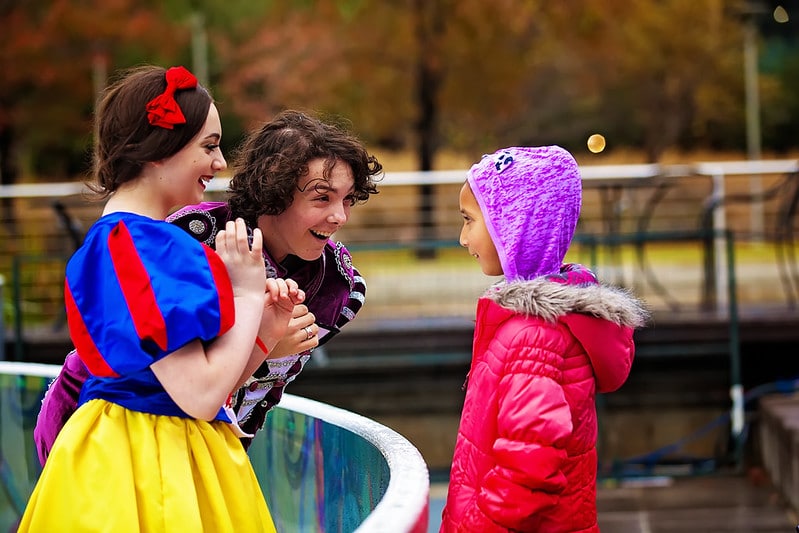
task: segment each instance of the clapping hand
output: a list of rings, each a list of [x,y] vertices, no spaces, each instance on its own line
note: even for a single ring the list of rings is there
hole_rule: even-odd
[[[263,296],[266,277],[263,266],[262,245],[262,236],[260,230],[256,228],[253,233],[252,249],[249,244],[246,226],[243,219],[239,218],[234,221],[227,221],[225,229],[218,232],[215,240],[216,252],[225,264],[232,286],[234,296],[242,296],[252,293]]]
[[[293,279],[271,278],[266,280],[266,296],[259,335],[263,339],[273,339],[276,343],[285,336],[296,307],[304,301],[305,294]]]
[[[315,316],[309,311],[307,306],[303,304],[295,305],[285,333],[279,342],[269,354],[269,359],[278,358],[304,352],[316,347],[319,343],[318,333],[319,329],[315,322]]]

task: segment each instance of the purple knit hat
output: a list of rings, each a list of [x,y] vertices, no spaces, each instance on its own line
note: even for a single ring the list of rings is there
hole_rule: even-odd
[[[509,281],[532,278],[558,272],[570,245],[580,213],[582,186],[578,165],[569,152],[558,146],[512,147],[502,149],[490,155],[486,155],[468,171],[467,180],[484,216],[486,225],[497,250],[505,278]]]

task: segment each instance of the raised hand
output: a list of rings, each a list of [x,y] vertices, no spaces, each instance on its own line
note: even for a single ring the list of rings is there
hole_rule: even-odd
[[[240,217],[233,221],[227,221],[225,229],[218,232],[215,241],[217,254],[221,257],[226,266],[233,287],[234,297],[254,292],[262,295],[265,289],[266,277],[263,266],[262,245],[262,233],[257,227],[253,232],[252,249],[249,245],[246,225]]]

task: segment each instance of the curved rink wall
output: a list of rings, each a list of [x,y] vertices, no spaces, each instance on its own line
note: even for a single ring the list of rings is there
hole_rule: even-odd
[[[395,431],[360,415],[319,402],[287,394],[279,406],[270,412],[267,422],[250,447],[249,454],[278,529],[282,532],[347,532],[426,533],[428,522],[429,481],[428,469],[417,449]],[[0,532],[13,532],[41,470],[33,444],[32,431],[47,385],[60,369],[55,365],[0,362]]]

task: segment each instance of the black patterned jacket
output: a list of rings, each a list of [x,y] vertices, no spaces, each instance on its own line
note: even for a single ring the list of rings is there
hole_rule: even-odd
[[[268,277],[292,278],[306,294],[305,304],[315,316],[319,331],[319,346],[323,345],[336,335],[344,325],[353,319],[364,303],[366,288],[365,282],[356,268],[352,264],[351,256],[343,244],[328,241],[321,257],[314,261],[306,261],[291,255],[279,264],[264,249],[264,262]],[[294,380],[310,358],[311,350],[281,358],[268,360],[258,369],[250,380],[233,395],[233,408],[236,413],[240,427],[245,433],[254,434],[262,428],[267,412],[279,402],[287,384]],[[198,240],[213,247],[216,234],[231,217],[227,204],[222,202],[207,202],[198,205],[185,207],[168,217],[167,221],[183,228]],[[241,437],[245,448],[249,446],[251,438]]]

